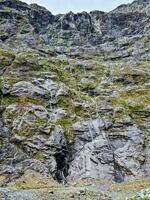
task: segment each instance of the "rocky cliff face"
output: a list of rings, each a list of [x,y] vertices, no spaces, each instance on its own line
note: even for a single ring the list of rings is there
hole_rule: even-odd
[[[149,52],[150,6],[150,0],[137,0],[130,4],[120,6],[109,13],[94,11],[88,13],[84,12],[75,14],[71,12],[65,15],[53,15],[44,8],[34,4],[28,5],[17,0],[0,0],[0,97],[0,178],[0,184],[3,186],[11,184],[28,172],[37,173],[49,180],[55,179],[60,182],[69,183],[83,179],[104,179],[119,182],[123,182],[150,175],[150,135],[149,131],[150,125],[150,75],[149,66],[150,56]]]

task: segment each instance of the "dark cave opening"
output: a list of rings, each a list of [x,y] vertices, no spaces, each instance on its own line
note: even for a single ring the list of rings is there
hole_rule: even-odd
[[[66,178],[68,174],[69,164],[69,153],[66,148],[63,148],[61,151],[56,153],[55,156],[56,161],[57,165],[57,170],[55,174],[55,179],[59,182],[65,184],[67,183],[67,178]]]

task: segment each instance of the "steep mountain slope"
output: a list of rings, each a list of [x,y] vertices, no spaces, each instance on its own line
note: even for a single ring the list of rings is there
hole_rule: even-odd
[[[71,12],[65,15],[60,14],[55,16],[46,9],[35,4],[28,5],[17,0],[0,0],[0,107],[0,186],[6,186],[25,187],[26,183],[30,188],[30,184],[27,177],[35,177],[35,184],[39,183],[41,188],[47,185],[57,185],[54,179],[59,182],[70,183],[84,179],[104,180],[119,182],[129,181],[150,176],[150,88],[150,71],[149,67],[150,59],[150,34],[150,0],[137,0],[130,4],[120,6],[109,13],[94,11],[88,13],[84,12],[75,14]]]
[[[48,11],[46,9],[35,4],[31,4],[31,6],[16,0],[2,0],[0,3],[0,13],[2,22],[0,27],[1,31],[1,40],[4,42],[9,43],[13,42],[12,47],[15,43],[21,45],[25,43],[32,47],[33,46],[37,46],[37,44],[70,45],[86,45],[90,44],[95,45],[102,44],[107,41],[112,41],[121,37],[126,36],[130,37],[131,36],[148,33],[149,29],[149,0],[145,1],[135,1],[131,4],[121,6],[109,13],[106,13],[98,11],[93,11],[89,13],[84,12],[75,14],[71,12],[65,15],[58,15],[54,16]]]

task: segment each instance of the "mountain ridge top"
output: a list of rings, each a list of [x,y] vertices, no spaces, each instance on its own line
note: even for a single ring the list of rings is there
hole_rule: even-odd
[[[125,3],[120,5],[113,9],[107,12],[106,11],[98,10],[92,10],[88,12],[83,10],[82,12],[75,12],[71,11],[71,10],[67,12],[62,14],[61,12],[57,14],[54,15],[53,13],[54,17],[56,15],[65,15],[71,12],[74,14],[78,14],[84,12],[88,13],[92,12],[97,11],[104,13],[108,13],[112,12],[118,8],[124,6],[126,6],[131,5],[137,3],[135,4],[139,4],[148,3],[150,1],[148,0],[133,0],[133,2],[129,3]],[[40,8],[46,10],[51,13],[52,13],[49,9],[37,3],[29,3],[31,4],[24,2],[22,1],[24,0],[0,0],[0,3],[3,3],[10,2],[10,4],[18,2],[19,3],[23,5],[31,6],[32,7],[36,6],[36,8]]]

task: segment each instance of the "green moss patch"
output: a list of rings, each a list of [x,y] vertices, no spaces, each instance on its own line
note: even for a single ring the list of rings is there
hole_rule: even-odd
[[[13,52],[12,51],[8,51],[1,49],[0,50],[0,69],[5,67],[11,65],[13,60],[15,59],[15,56]]]
[[[66,131],[66,135],[67,141],[69,141],[74,139],[74,131],[72,129],[72,125],[73,123],[72,119],[65,117],[63,118],[61,118],[57,120],[57,124],[61,125],[65,130]]]
[[[46,100],[45,100],[42,98],[36,96],[28,95],[29,94],[15,97],[10,96],[6,96],[2,98],[2,104],[6,106],[13,104],[18,104],[23,106],[27,106],[29,104],[42,105],[46,107],[47,103]]]

